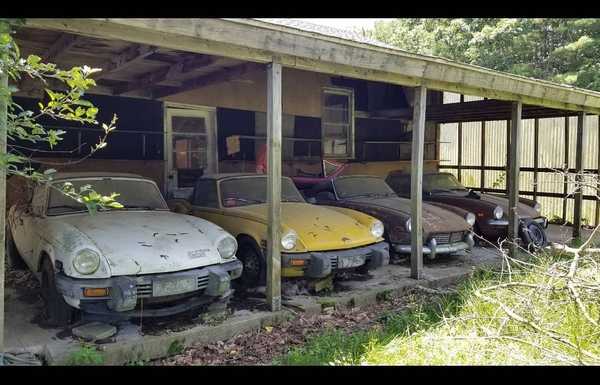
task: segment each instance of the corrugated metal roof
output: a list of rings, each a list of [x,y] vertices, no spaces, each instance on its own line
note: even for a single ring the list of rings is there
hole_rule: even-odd
[[[374,39],[369,38],[356,31],[345,29],[336,28],[308,22],[301,19],[279,18],[255,18],[255,20],[261,21],[284,26],[298,29],[304,31],[310,32],[353,41],[378,46],[384,48],[398,49],[399,48]]]

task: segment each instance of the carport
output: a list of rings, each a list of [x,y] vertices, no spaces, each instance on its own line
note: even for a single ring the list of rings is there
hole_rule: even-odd
[[[274,312],[281,309],[280,270],[280,201],[282,166],[282,148],[285,140],[300,140],[282,137],[284,105],[291,110],[304,99],[312,101],[311,83],[307,83],[306,94],[286,94],[286,73],[310,74],[306,78],[336,77],[398,86],[412,90],[410,108],[378,109],[378,116],[407,121],[412,133],[410,141],[396,141],[411,146],[410,165],[412,180],[412,242],[411,277],[421,279],[423,270],[421,219],[422,197],[422,174],[425,167],[426,122],[437,124],[478,120],[509,120],[508,141],[507,189],[510,199],[509,238],[516,239],[518,220],[515,210],[519,195],[520,152],[523,119],[577,115],[576,172],[583,171],[583,132],[587,116],[600,114],[600,93],[512,75],[434,57],[413,54],[356,36],[292,21],[245,19],[29,19],[16,37],[24,54],[36,53],[46,60],[64,66],[86,64],[104,69],[96,78],[99,85],[93,92],[111,97],[124,96],[147,100],[178,101],[177,108],[184,110],[189,103],[182,103],[179,94],[194,95],[199,104],[206,104],[195,90],[203,89],[213,97],[223,99],[219,105],[227,106],[226,99],[236,96],[240,86],[232,85],[252,79],[253,74],[263,74],[263,80],[252,83],[263,88],[249,103],[259,103],[266,113],[266,135],[268,166],[269,239],[268,247],[267,301]],[[441,91],[482,97],[486,100],[443,104]],[[579,235],[583,194],[578,190],[574,200],[574,235]],[[166,168],[153,170],[166,187],[171,177]],[[226,83],[230,85],[229,94],[216,95],[213,86]],[[20,96],[40,96],[29,92],[30,83],[23,81]],[[346,143],[346,152],[355,155],[355,143]],[[164,147],[164,161],[168,162],[173,152]],[[156,132],[141,132],[143,143]],[[435,151],[439,155],[439,134],[436,128]],[[217,138],[207,133],[206,142],[214,144]],[[207,110],[206,120],[215,119],[212,110]],[[206,168],[214,167],[217,162],[207,162]],[[172,132],[167,131],[164,136],[167,141]],[[354,109],[353,99],[349,108]]]

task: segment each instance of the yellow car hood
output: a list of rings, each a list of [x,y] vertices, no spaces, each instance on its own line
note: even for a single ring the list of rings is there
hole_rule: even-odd
[[[370,231],[370,225],[374,219],[364,214],[346,209],[332,208],[302,203],[283,202],[282,207],[282,225],[284,229],[292,229],[297,233],[300,241],[296,248],[290,252],[338,250],[364,246],[382,240],[373,236]],[[267,204],[259,204],[227,209],[232,213],[251,218],[267,224]],[[361,222],[354,218],[361,218]],[[344,213],[352,213],[352,216]]]

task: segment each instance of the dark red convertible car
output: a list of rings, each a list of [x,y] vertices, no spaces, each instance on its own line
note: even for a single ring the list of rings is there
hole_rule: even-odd
[[[501,239],[506,239],[508,227],[508,209],[509,203],[506,196],[486,193],[477,193],[465,187],[451,173],[435,172],[423,174],[423,186],[424,200],[428,202],[436,202],[454,206],[473,212],[476,216],[476,222],[474,226],[474,232],[491,242],[497,242]],[[541,208],[540,204],[530,199],[520,198],[517,211],[519,218],[519,235],[525,246],[544,247],[548,242],[545,232],[548,222],[546,218],[540,214]],[[393,171],[387,176],[386,181],[393,190],[401,196],[410,197],[410,189],[411,181],[410,174],[403,171]]]
[[[309,203],[348,208],[363,212],[379,219],[384,225],[384,236],[391,246],[392,250],[399,254],[410,254],[411,250],[411,205],[409,200],[398,196],[386,183],[382,178],[375,176],[348,175],[326,179],[322,179],[303,191]],[[432,259],[441,254],[451,254],[464,250],[469,250],[475,245],[471,230],[475,220],[474,214],[459,208],[436,203],[423,205],[423,254]]]

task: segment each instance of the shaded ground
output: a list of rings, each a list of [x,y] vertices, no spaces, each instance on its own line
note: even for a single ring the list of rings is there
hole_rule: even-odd
[[[259,332],[252,332],[241,334],[231,339],[202,346],[192,346],[180,354],[169,358],[152,362],[153,365],[272,365],[274,360],[278,360],[292,348],[302,346],[313,336],[326,331],[335,331],[345,333],[353,333],[374,328],[383,321],[382,316],[388,312],[399,313],[432,301],[439,295],[430,290],[411,289],[401,297],[384,299],[379,303],[360,308],[353,308],[348,310],[334,311],[333,308],[325,309],[324,314],[308,317],[302,315],[280,326],[266,327]]]

